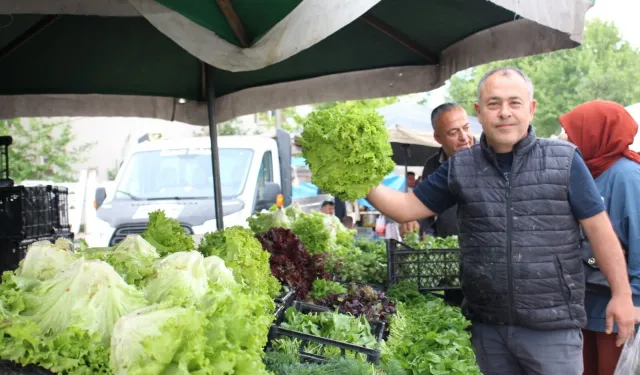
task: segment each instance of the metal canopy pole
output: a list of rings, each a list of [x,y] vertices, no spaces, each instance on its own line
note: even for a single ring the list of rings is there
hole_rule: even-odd
[[[219,153],[217,141],[217,133],[216,112],[215,99],[216,101],[215,90],[215,85],[214,68],[206,63],[205,73],[206,77],[206,94],[208,107],[209,127],[209,132],[211,147],[211,157],[213,177],[213,182],[215,209],[215,214],[217,229],[221,231],[224,227],[223,220],[223,212],[221,188],[219,161]]]

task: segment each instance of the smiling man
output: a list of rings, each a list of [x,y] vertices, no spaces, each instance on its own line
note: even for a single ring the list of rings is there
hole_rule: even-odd
[[[634,331],[634,310],[623,252],[607,215],[595,183],[575,146],[563,141],[537,138],[531,125],[536,107],[533,84],[526,74],[515,68],[502,68],[487,73],[478,84],[476,111],[484,132],[478,144],[455,153],[410,193],[398,192],[384,186],[373,188],[366,199],[384,214],[401,223],[438,215],[457,203],[462,282],[464,294],[463,312],[472,322],[472,341],[481,371],[486,375],[556,374],[581,375],[583,371],[581,329],[586,323],[584,304],[585,287],[580,246],[580,224],[590,240],[597,261],[612,288],[612,298],[607,309],[607,327],[619,324],[618,345],[622,344]]]

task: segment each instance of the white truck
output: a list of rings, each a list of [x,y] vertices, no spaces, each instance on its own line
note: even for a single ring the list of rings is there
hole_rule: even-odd
[[[85,238],[89,246],[97,247],[113,246],[130,234],[139,234],[145,231],[149,213],[156,210],[163,210],[167,216],[178,220],[187,233],[197,237],[216,230],[210,142],[209,137],[197,137],[180,140],[157,140],[145,141],[136,145],[125,159],[118,173],[111,189],[98,188],[96,195],[98,203],[97,216]],[[320,195],[308,198],[292,199],[291,139],[288,133],[278,129],[273,136],[223,136],[218,138],[224,227],[239,225],[247,227],[247,219],[256,212],[271,207],[280,193],[284,195],[286,206],[294,200],[306,211],[319,209],[323,201],[333,199],[328,195]]]

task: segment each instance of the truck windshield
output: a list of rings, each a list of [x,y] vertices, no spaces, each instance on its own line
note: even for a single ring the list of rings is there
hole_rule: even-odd
[[[205,199],[213,197],[213,180],[211,164],[210,149],[198,149],[190,148],[140,152],[133,154],[116,189],[115,199],[138,200],[161,199]],[[231,198],[242,194],[253,156],[253,151],[248,149],[219,149],[221,185],[222,196]]]

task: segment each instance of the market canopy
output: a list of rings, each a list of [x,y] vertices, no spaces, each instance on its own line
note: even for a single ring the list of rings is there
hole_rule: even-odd
[[[441,86],[453,73],[488,62],[575,47],[582,37],[585,13],[594,4],[587,0],[545,0],[531,1],[509,0],[282,0],[277,2],[246,0],[56,0],[0,1],[0,118],[31,116],[130,116],[158,118],[202,125],[207,125],[206,80],[214,79],[218,122],[260,111],[312,103],[399,95],[425,91]],[[211,78],[205,75],[205,62],[215,67]]]

